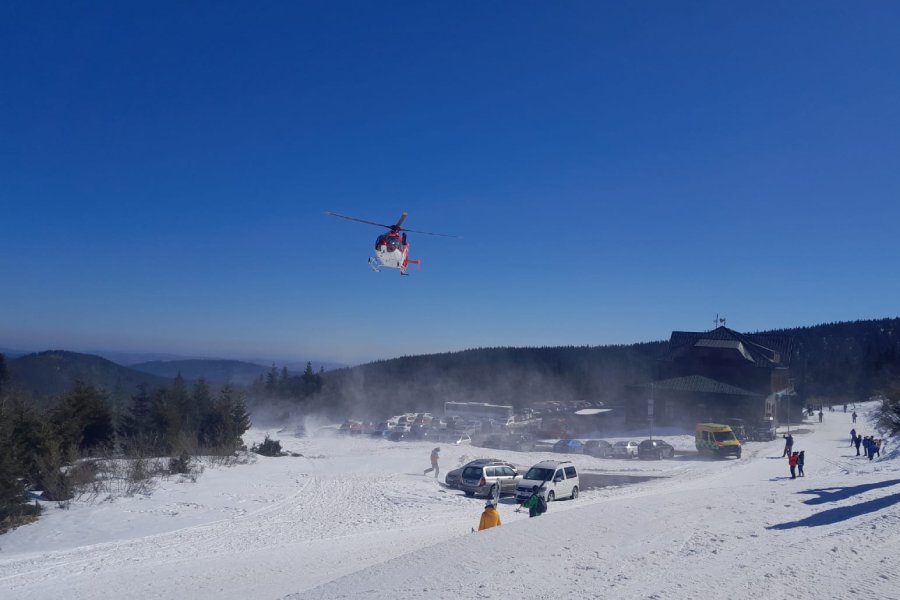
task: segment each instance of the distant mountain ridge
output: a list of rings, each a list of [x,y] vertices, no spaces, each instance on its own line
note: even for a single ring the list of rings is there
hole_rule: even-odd
[[[131,369],[162,377],[173,378],[180,374],[184,379],[193,380],[203,378],[212,383],[249,385],[261,376],[270,371],[271,367],[267,367],[257,364],[243,361],[220,359],[182,359],[180,360],[151,361],[129,365]]]
[[[153,388],[171,384],[171,379],[162,377],[128,368],[98,356],[60,350],[51,350],[18,357],[7,361],[10,388],[17,389],[30,393],[37,402],[68,392],[76,381],[80,380],[100,387],[107,391],[113,404],[120,404],[128,400],[141,385]]]

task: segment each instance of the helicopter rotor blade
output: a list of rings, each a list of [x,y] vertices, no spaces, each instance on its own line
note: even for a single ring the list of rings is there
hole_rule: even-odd
[[[400,228],[401,231],[409,232],[413,233],[444,237],[455,238],[461,238],[457,235],[447,234],[428,232],[421,231],[404,228]]]
[[[349,220],[363,223],[381,227],[393,230],[394,226],[369,221],[328,211],[325,211],[325,214]],[[402,223],[402,217],[401,220]]]

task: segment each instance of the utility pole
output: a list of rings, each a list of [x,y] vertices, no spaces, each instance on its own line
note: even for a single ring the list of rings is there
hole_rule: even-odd
[[[650,440],[652,440],[653,425],[654,407],[654,385],[651,381],[650,388],[650,396],[648,402],[648,410],[649,428]]]

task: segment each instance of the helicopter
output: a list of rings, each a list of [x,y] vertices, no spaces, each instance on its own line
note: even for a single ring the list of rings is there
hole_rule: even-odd
[[[410,264],[415,264],[419,269],[421,265],[421,260],[413,260],[409,258],[409,244],[407,240],[407,232],[446,237],[459,237],[454,235],[419,231],[403,228],[402,225],[408,214],[405,210],[394,225],[387,225],[327,211],[327,215],[385,228],[389,230],[375,238],[375,257],[368,257],[368,265],[376,272],[380,272],[380,268],[394,268],[399,269],[402,276],[409,275],[408,268]]]

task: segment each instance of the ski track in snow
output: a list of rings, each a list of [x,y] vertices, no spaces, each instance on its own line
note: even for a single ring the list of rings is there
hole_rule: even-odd
[[[599,598],[695,598],[724,585],[734,597],[778,598],[899,598],[900,534],[900,471],[892,458],[869,461],[854,457],[846,445],[850,415],[826,413],[826,423],[804,424],[811,432],[797,435],[797,449],[807,449],[807,478],[790,481],[779,441],[746,445],[743,460],[713,461],[687,457],[670,461],[630,461],[572,457],[583,471],[661,476],[649,482],[583,492],[578,500],[553,502],[547,515],[530,520],[505,497],[499,505],[504,527],[472,535],[484,504],[423,475],[431,445],[423,443],[394,444],[362,438],[281,438],[283,445],[304,457],[259,458],[254,464],[210,468],[194,483],[167,483],[150,498],[124,498],[92,505],[77,502],[72,511],[50,510],[38,522],[0,537],[0,598],[29,599],[66,597],[76,599],[135,598],[363,598],[500,598],[541,596]],[[442,446],[441,475],[477,456],[499,456],[525,466],[557,455]],[[677,449],[690,448],[691,436],[672,436]],[[261,440],[266,431],[250,432]]]

